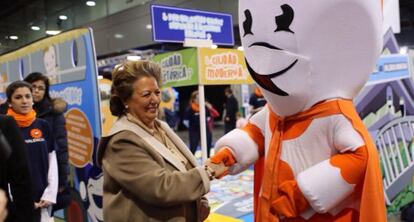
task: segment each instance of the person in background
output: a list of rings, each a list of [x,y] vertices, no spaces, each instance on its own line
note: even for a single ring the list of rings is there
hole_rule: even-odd
[[[178,117],[176,108],[174,104],[176,103],[176,97],[174,89],[171,87],[167,87],[162,90],[161,95],[160,112],[159,119],[160,119],[166,122],[172,129],[176,129],[177,126],[179,121],[179,117]]]
[[[27,147],[28,161],[29,168],[32,187],[32,197],[34,201],[35,211],[35,217],[33,221],[36,222],[46,219],[50,216],[48,213],[51,208],[52,204],[56,203],[56,197],[58,189],[58,176],[57,163],[55,151],[55,143],[52,130],[46,120],[36,118],[36,113],[32,107],[33,102],[32,93],[32,85],[24,81],[15,81],[8,86],[6,90],[6,94],[9,107],[7,111],[7,115],[12,116],[16,121]]]
[[[225,134],[230,131],[236,128],[236,113],[238,112],[238,108],[239,108],[237,99],[234,96],[231,88],[230,87],[226,87],[225,90],[226,101],[225,106],[224,128],[224,132]]]
[[[147,61],[129,61],[115,67],[112,75],[113,83],[111,91],[110,108],[112,114],[118,117],[109,134],[101,139],[98,149],[98,163],[102,166],[104,180],[103,191],[103,207],[104,221],[128,222],[133,221],[149,221],[200,222],[205,220],[209,213],[208,201],[203,197],[209,190],[211,181],[216,174],[225,172],[227,168],[223,165],[215,165],[208,162],[203,166],[196,167],[196,160],[183,142],[166,123],[157,119],[160,101],[160,66],[153,62]]]
[[[266,101],[260,89],[256,86],[254,91],[250,96],[249,100],[250,110],[250,114],[252,115],[256,113],[262,109],[266,104]]]
[[[28,164],[26,150],[26,146],[23,138],[21,135],[20,130],[15,121],[12,117],[4,115],[0,115],[0,190],[6,191],[6,197],[13,196],[13,199],[7,202],[7,209],[8,213],[6,221],[11,222],[25,222],[34,220],[34,202],[32,198],[32,189]]]
[[[210,115],[210,119],[209,117],[208,120],[207,124],[210,131],[212,134],[214,127],[214,122],[215,118],[216,118],[220,116],[220,114],[214,107],[211,103],[206,101],[205,104],[206,108],[207,108]]]
[[[200,111],[199,100],[199,95],[198,91],[194,91],[191,95],[189,104],[185,111],[184,124],[188,127],[190,147],[191,151],[194,155],[200,142],[201,140],[200,123],[200,114],[199,109]],[[209,110],[207,105],[205,106],[206,114],[206,125],[207,153],[207,157],[209,157],[212,140],[212,133],[208,124],[211,118]]]
[[[53,213],[57,210],[62,209],[68,206],[71,200],[68,183],[69,168],[68,159],[68,151],[67,132],[65,126],[65,122],[64,113],[67,107],[67,103],[61,98],[51,98],[49,92],[49,86],[50,86],[48,77],[43,74],[38,72],[34,72],[25,77],[24,81],[32,84],[32,92],[34,104],[33,107],[36,113],[36,117],[47,121],[52,129],[56,144],[56,152],[59,176],[59,184],[57,200],[56,204],[53,205]]]

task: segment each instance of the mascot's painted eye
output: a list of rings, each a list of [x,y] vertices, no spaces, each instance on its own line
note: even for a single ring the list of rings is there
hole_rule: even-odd
[[[252,16],[250,10],[249,11],[248,9],[244,11],[245,18],[246,18],[244,22],[243,23],[244,34],[243,37],[247,35],[248,34],[254,35],[253,34],[251,30],[252,26]]]
[[[281,6],[282,12],[282,14],[278,16],[275,16],[276,30],[273,32],[282,31],[286,31],[291,33],[295,33],[289,28],[294,18],[294,12],[291,6],[285,4]]]

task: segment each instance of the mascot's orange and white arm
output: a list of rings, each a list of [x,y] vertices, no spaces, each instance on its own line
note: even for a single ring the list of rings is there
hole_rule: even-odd
[[[290,201],[293,208],[302,208],[295,201],[300,201],[304,199],[296,195],[303,195],[313,210],[319,213],[325,213],[340,210],[336,207],[353,192],[356,185],[363,182],[367,161],[367,150],[363,139],[354,128],[348,119],[342,115],[336,115],[325,118],[321,121],[311,124],[320,124],[322,128],[327,127],[331,135],[325,135],[320,138],[326,137],[330,138],[328,144],[334,146],[331,153],[319,155],[322,157],[327,156],[319,161],[309,164],[307,159],[298,159],[296,163],[294,161],[284,160],[283,153],[281,158],[290,166],[294,174],[295,179],[291,185],[291,191],[283,192]],[[214,163],[224,162],[228,166],[232,166],[228,169],[230,174],[236,174],[242,172],[257,161],[261,155],[266,155],[268,147],[272,147],[272,144],[268,144],[271,139],[272,134],[269,129],[269,111],[267,107],[253,116],[249,121],[248,125],[243,130],[235,129],[218,140],[216,144],[217,153],[210,159]],[[292,143],[288,141],[282,145],[285,148],[292,148],[296,142],[298,148],[292,153],[295,157],[304,156],[299,153],[304,149],[311,148],[311,146],[318,147],[318,140],[313,137],[307,139],[305,135],[301,136]],[[285,212],[277,212],[286,216],[296,216],[304,211],[299,212]],[[319,153],[313,157],[313,161],[318,158]],[[329,149],[319,149],[323,152],[329,151]],[[286,207],[282,207],[281,211],[286,211]],[[297,188],[301,192],[294,192]],[[326,145],[325,141],[320,143]]]

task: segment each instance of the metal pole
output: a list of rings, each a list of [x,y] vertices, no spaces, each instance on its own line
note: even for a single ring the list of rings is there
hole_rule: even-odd
[[[199,84],[201,85],[198,86],[199,98],[199,103],[200,113],[199,117],[200,121],[200,137],[201,141],[200,145],[201,145],[202,158],[203,164],[207,159],[207,149],[211,148],[209,147],[207,147],[206,134],[206,119],[205,100],[204,85]]]

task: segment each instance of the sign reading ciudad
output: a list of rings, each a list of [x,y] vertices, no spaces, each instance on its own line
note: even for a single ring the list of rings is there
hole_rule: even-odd
[[[232,15],[228,14],[195,10],[179,8],[167,6],[155,5],[151,5],[152,29],[154,41],[163,42],[183,42],[187,39],[212,40],[213,44],[222,45],[234,45],[233,25],[232,20]]]

